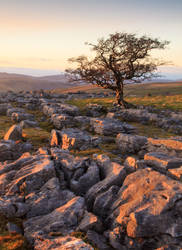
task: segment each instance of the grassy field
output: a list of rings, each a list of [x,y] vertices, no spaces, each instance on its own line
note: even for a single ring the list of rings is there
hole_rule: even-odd
[[[160,109],[168,109],[182,111],[182,93],[181,95],[177,94],[179,95],[168,95],[170,96],[165,95],[147,96],[134,96],[126,97],[125,100],[131,103],[136,105],[153,106]],[[83,110],[86,104],[87,105],[89,103],[97,103],[102,105],[106,107],[112,107],[113,103],[115,102],[115,98],[113,97],[107,97],[105,98],[98,98],[78,99],[68,101],[67,103],[78,106],[79,108]]]
[[[177,95],[182,94],[182,81],[178,82],[169,82],[165,83],[161,82],[140,84],[134,84],[126,85],[125,88],[125,95],[128,96],[135,96],[139,97],[149,95],[155,96],[162,95]],[[76,86],[71,88],[65,89],[57,89],[50,92],[59,93],[66,93],[73,92],[82,91],[90,93],[94,92],[98,93],[99,92],[106,92],[104,93],[110,92],[110,90],[102,89],[102,88],[95,85],[86,85],[82,86]]]

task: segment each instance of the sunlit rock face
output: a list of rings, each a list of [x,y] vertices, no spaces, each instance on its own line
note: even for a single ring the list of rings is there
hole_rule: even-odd
[[[127,236],[134,238],[151,238],[160,235],[161,238],[166,235],[170,235],[170,237],[178,238],[182,236],[182,212],[181,208],[182,202],[182,184],[163,175],[149,168],[145,169],[139,170],[129,175],[125,180],[118,194],[118,199],[114,203],[112,207],[112,213],[110,217],[114,228],[118,226],[126,229]]]
[[[57,208],[50,213],[46,215],[31,218],[24,223],[25,232],[25,236],[32,242],[40,235],[46,235],[50,232],[59,232],[65,235],[70,233],[76,229],[83,216],[84,212],[85,205],[84,198],[78,196],[76,197],[75,197],[69,201],[64,205]]]
[[[126,154],[130,154],[134,153],[134,154],[138,153],[147,142],[147,137],[135,135],[131,135],[120,133],[119,133],[116,138],[116,142],[118,146],[119,150],[120,148],[121,153]]]
[[[105,118],[93,118],[90,120],[90,124],[94,132],[98,134],[110,136],[108,135],[116,135],[119,133],[133,133],[135,130],[136,129],[132,126],[128,124],[126,124],[117,119]]]
[[[69,129],[65,129],[60,132],[61,137],[62,141],[62,149],[76,149],[83,150],[89,148],[91,145],[91,136],[86,132],[80,131],[82,130],[76,129],[71,128]]]
[[[4,137],[4,140],[12,140],[17,141],[22,139],[22,127],[19,125],[13,125],[7,132]]]
[[[64,237],[63,236],[61,237],[53,238],[55,237],[49,238],[39,237],[39,238],[35,240],[34,249],[37,250],[56,250],[60,249],[65,250],[71,250],[69,249],[76,250],[82,250],[80,249],[89,250],[94,250],[94,248],[80,239],[69,235]]]
[[[181,138],[163,139],[158,139],[148,138],[148,141],[146,147],[147,152],[160,152],[166,154],[170,155],[168,156],[173,156],[182,157],[182,138],[180,137]]]

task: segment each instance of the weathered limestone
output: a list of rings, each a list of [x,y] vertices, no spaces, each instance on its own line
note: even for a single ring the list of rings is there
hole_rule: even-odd
[[[24,120],[20,122],[20,126],[23,128],[36,127],[40,126],[38,124],[38,123],[39,122],[27,120]]]
[[[39,189],[41,190],[37,192],[33,192],[26,196],[25,197],[25,201],[26,203],[30,208],[26,216],[28,218],[47,214],[51,212],[55,209],[65,204],[74,197],[74,195],[71,191],[67,190],[61,190],[60,184],[59,183],[59,179],[55,177],[54,177],[50,179]]]
[[[88,149],[91,145],[91,136],[86,132],[80,131],[82,130],[76,129],[71,128],[69,129],[65,129],[60,132],[62,143],[62,149],[66,149],[71,150],[69,149],[79,150],[83,150]]]
[[[68,235],[69,236],[59,236],[55,238],[55,237],[44,238],[40,236],[39,237],[35,239],[34,248],[36,250],[59,250],[71,250],[69,249],[76,250],[82,250],[80,249],[87,250],[94,250],[94,248],[92,246],[78,238]]]
[[[64,235],[68,234],[74,231],[77,227],[83,216],[84,212],[85,203],[84,202],[84,198],[78,196],[74,198],[69,201],[64,205],[57,208],[47,215],[35,217],[31,218],[24,222],[25,234],[29,241],[33,243],[38,236],[45,236],[51,232],[58,232],[63,234]]]
[[[98,232],[102,232],[103,231],[103,227],[102,223],[97,216],[96,217],[93,213],[85,212],[84,216],[79,225],[78,230],[80,230],[86,232],[89,230],[93,230]]]
[[[167,155],[161,154],[162,153],[150,152],[152,153],[147,153],[144,157],[146,164],[160,172],[160,171],[164,173],[169,169],[177,168],[181,166],[182,166],[182,159],[180,158],[171,157]]]
[[[105,118],[106,119],[97,118],[93,118],[90,120],[90,124],[92,128],[95,132],[95,133],[105,135],[111,135],[113,136],[117,134],[122,132],[123,133],[133,133],[135,129],[133,126],[127,124],[122,122],[119,120],[115,119],[111,119]]]
[[[19,125],[14,125],[10,127],[10,128],[6,133],[4,137],[4,140],[12,140],[17,141],[22,139],[22,127]]]
[[[6,115],[7,109],[10,109],[11,108],[11,104],[7,103],[0,103],[0,115]]]
[[[97,104],[93,104],[89,103],[91,104],[87,104],[85,109],[86,111],[87,116],[95,117],[99,117],[100,116],[104,113],[106,112],[106,108],[105,108],[101,105]]]
[[[15,160],[19,158],[22,153],[27,152],[31,150],[32,146],[30,143],[21,143],[10,140],[0,140],[0,162],[2,162],[8,160]]]
[[[100,181],[99,169],[95,162],[91,161],[93,162],[84,162],[89,164],[86,164],[85,168],[79,168],[75,173],[70,183],[70,189],[75,193],[78,195],[83,195],[94,185],[98,182]]]
[[[143,238],[143,242],[137,243],[141,248],[144,243],[148,242],[148,246],[154,249],[159,246],[166,235],[176,239],[179,245],[178,237],[182,237],[182,219],[181,215],[182,193],[182,184],[169,178],[164,175],[152,170],[148,168],[148,169],[139,170],[127,176],[118,194],[118,198],[115,202],[112,207],[113,212],[110,217],[110,221],[112,218],[113,227],[118,226],[126,228],[126,234],[133,239],[136,244],[138,238]],[[119,242],[124,245],[126,244],[126,238]],[[150,238],[159,236],[158,240],[154,241]]]
[[[148,142],[146,146],[146,151],[151,152],[159,152],[173,156],[182,157],[182,138],[180,137],[178,138],[162,139],[158,139],[148,138]]]
[[[13,112],[11,115],[11,120],[14,122],[20,122],[24,120],[27,120],[34,121],[34,116],[32,114],[24,113],[20,112],[22,113],[18,112]]]
[[[106,192],[108,189],[114,185],[118,186],[122,186],[122,184],[126,176],[126,172],[123,166],[114,162],[111,162],[111,164],[110,171],[108,171],[107,176],[102,180],[90,188],[86,194],[85,199],[86,197],[87,206],[89,210],[92,210],[95,200],[99,194]]]
[[[48,157],[44,157],[38,161],[31,163],[33,164],[28,164],[24,166],[19,170],[16,172],[14,176],[12,181],[6,186],[7,194],[6,192],[7,195],[26,194],[26,195],[32,192],[39,190],[50,178],[55,177],[55,171],[53,161],[51,161]]]
[[[61,137],[60,132],[54,129],[51,131],[50,142],[50,146],[53,147],[59,146],[61,143]]]
[[[51,120],[54,125],[56,129],[62,129],[68,127],[74,127],[76,123],[74,120],[74,117],[67,114],[54,114],[51,116]]]
[[[124,154],[133,153],[138,153],[147,142],[147,137],[135,135],[130,135],[121,133],[117,135],[116,141],[118,148],[122,151],[120,152]]]

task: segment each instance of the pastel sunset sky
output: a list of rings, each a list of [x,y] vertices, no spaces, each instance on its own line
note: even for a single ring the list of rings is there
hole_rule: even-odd
[[[0,0],[0,29],[1,33],[0,46],[0,70],[3,71],[25,73],[26,69],[29,74],[35,75],[47,72],[47,74],[53,74],[64,70],[68,66],[67,59],[71,57],[89,53],[89,47],[84,44],[86,42],[96,42],[98,38],[105,37],[109,34],[117,31],[122,32],[133,32],[139,35],[147,35],[164,40],[169,40],[171,43],[165,51],[155,53],[155,57],[162,58],[174,64],[163,69],[165,72],[172,71],[182,72],[182,0],[29,0]]]

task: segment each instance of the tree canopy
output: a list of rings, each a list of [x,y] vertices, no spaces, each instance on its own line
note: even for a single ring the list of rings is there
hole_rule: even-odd
[[[80,80],[100,86],[106,89],[110,89],[116,92],[117,103],[123,107],[127,107],[128,105],[123,96],[124,85],[129,83],[138,82],[158,76],[158,74],[156,73],[158,66],[164,65],[164,62],[159,60],[151,58],[151,51],[158,49],[165,49],[169,42],[167,41],[162,41],[145,36],[137,37],[136,34],[121,33],[115,32],[117,33],[112,34],[111,33],[107,39],[102,38],[98,40],[97,44],[87,43],[87,45],[91,46],[92,51],[95,52],[93,58],[89,58],[86,56],[81,56],[74,58],[70,58],[68,62],[76,63],[76,68],[71,69],[67,69],[66,72],[71,76],[72,80]]]

